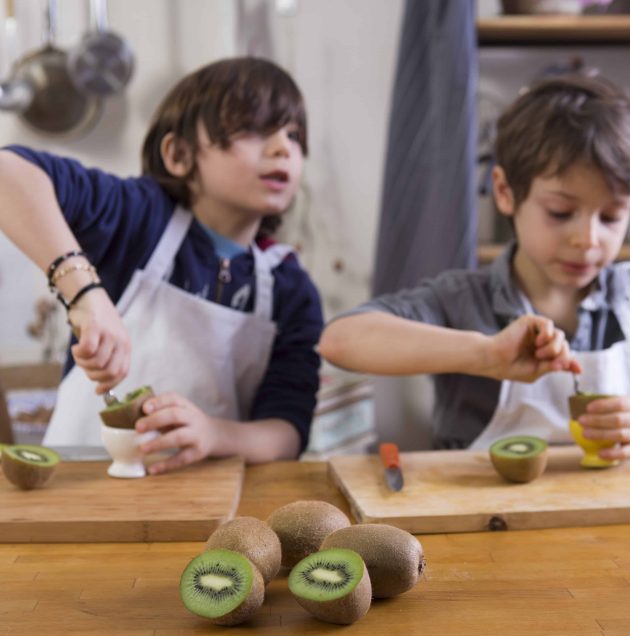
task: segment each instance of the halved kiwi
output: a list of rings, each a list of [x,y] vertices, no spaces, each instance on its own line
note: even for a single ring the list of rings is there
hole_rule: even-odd
[[[282,567],[292,567],[307,555],[319,550],[321,543],[328,534],[340,528],[350,526],[350,521],[346,515],[335,506],[327,502],[318,500],[298,500],[276,509],[268,518],[267,523],[277,535],[280,541],[282,549]]]
[[[547,451],[548,445],[546,441],[534,436],[521,435],[508,437],[499,440],[492,444],[489,450],[491,462],[498,473],[509,481],[524,483],[532,481],[538,477],[544,472],[547,462]]]
[[[150,386],[143,386],[125,395],[124,399],[107,406],[106,408],[99,412],[102,422],[107,426],[115,428],[120,428],[133,429],[137,420],[143,416],[142,406],[145,401],[155,394]]]
[[[56,452],[43,446],[18,444],[5,446],[2,450],[2,470],[9,481],[23,490],[28,490],[44,486],[52,477],[61,459]]]
[[[183,571],[180,582],[180,593],[183,603],[189,611],[205,618],[218,625],[235,625],[250,619],[262,604],[264,597],[264,584],[262,576],[258,570],[247,557],[237,552],[221,549],[214,549],[205,552],[192,559]]]
[[[347,549],[335,548],[315,552],[302,560],[291,570],[288,580],[288,588],[299,604],[317,618],[327,622],[339,624],[351,624],[363,617],[370,607],[372,594],[370,579],[366,566],[358,553]]]
[[[207,549],[223,548],[241,553],[251,560],[260,572],[266,585],[277,575],[281,564],[281,546],[277,535],[265,522],[254,517],[242,516],[233,519],[219,526],[210,536],[206,544]]]
[[[321,549],[336,548],[350,549],[358,553],[363,559],[368,570],[372,586],[372,595],[376,598],[388,598],[409,590],[418,582],[419,576],[423,571],[425,564],[422,547],[417,538],[405,530],[386,524],[371,524],[365,523],[339,529],[327,536],[322,544]]]

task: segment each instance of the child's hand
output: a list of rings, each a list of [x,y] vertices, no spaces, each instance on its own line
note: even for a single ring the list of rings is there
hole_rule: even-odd
[[[68,317],[79,340],[71,349],[76,364],[84,370],[89,378],[97,383],[96,393],[101,394],[113,388],[126,377],[129,369],[131,348],[126,329],[117,310],[105,291],[101,289],[95,289],[84,295],[70,311]]]
[[[572,356],[564,334],[561,330],[556,328],[551,320],[544,317],[529,314],[522,316],[491,338],[493,351],[491,357],[494,361],[491,376],[500,379],[532,382],[544,374],[554,371],[567,371],[575,373],[581,373],[581,366]]]
[[[594,400],[587,405],[587,413],[580,417],[579,421],[583,428],[583,435],[586,439],[595,440],[605,440],[618,443],[616,447],[600,450],[599,455],[602,459],[611,460],[624,459],[630,457],[630,396],[618,396]]]
[[[215,455],[219,454],[224,440],[229,437],[233,424],[228,421],[208,416],[187,399],[176,393],[164,393],[146,401],[143,406],[143,410],[147,415],[136,422],[136,431],[141,432],[155,430],[162,433],[159,437],[141,447],[142,453],[149,454],[171,449],[178,449],[177,453],[165,460],[151,465],[148,470],[152,474],[167,472],[199,461],[211,454]]]

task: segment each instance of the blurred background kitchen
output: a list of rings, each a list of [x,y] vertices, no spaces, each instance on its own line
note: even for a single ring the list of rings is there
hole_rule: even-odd
[[[495,118],[521,88],[537,76],[574,70],[602,73],[624,85],[630,84],[627,71],[630,31],[630,2],[593,0],[289,0],[0,0],[0,144],[19,143],[66,155],[123,176],[139,173],[139,150],[151,114],[169,87],[190,70],[224,56],[251,54],[273,58],[295,77],[305,96],[309,118],[309,155],[302,189],[282,228],[281,239],[294,244],[322,294],[327,319],[379,292],[410,285],[447,267],[473,267],[493,257],[510,234],[498,220],[487,189]],[[57,364],[64,359],[68,334],[63,314],[47,290],[44,276],[0,234],[0,376],[7,404],[0,399],[0,421],[8,407],[14,435],[22,441],[36,441],[54,401]],[[430,447],[431,384],[426,378],[374,379],[342,373],[325,366],[317,418],[307,458],[370,449],[377,438],[398,442],[404,451]],[[49,42],[55,45],[68,60],[72,81],[84,83],[77,102],[70,86],[55,105],[35,104],[43,96],[26,58]],[[94,77],[92,54],[111,56],[110,75]],[[532,12],[510,30],[502,12]],[[555,27],[547,33],[535,20],[550,11]],[[595,29],[585,23],[582,13],[599,14]]]

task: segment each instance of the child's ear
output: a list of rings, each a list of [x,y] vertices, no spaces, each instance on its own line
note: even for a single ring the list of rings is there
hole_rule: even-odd
[[[501,166],[495,166],[492,171],[493,191],[495,202],[500,213],[506,216],[510,216],[514,214],[514,197],[513,192],[506,178],[505,172]]]
[[[192,154],[188,145],[183,139],[176,137],[174,133],[168,132],[162,139],[160,146],[160,151],[163,162],[169,173],[177,177],[184,177],[189,174],[193,164],[192,158]]]

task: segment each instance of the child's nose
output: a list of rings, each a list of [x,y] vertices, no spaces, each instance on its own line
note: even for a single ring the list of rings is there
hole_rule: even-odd
[[[287,132],[281,129],[269,135],[267,141],[267,152],[273,156],[288,156],[290,152],[290,140]]]
[[[572,245],[576,247],[584,248],[595,247],[598,243],[598,230],[597,219],[589,219],[581,220],[574,230],[572,237]]]

